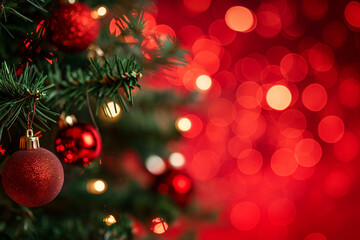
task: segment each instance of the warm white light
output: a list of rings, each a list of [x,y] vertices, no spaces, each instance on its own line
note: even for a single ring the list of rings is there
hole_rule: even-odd
[[[204,91],[208,90],[211,86],[212,85],[212,81],[210,77],[206,75],[203,75],[199,76],[196,80],[196,84],[199,89]]]
[[[118,116],[120,114],[121,110],[120,106],[116,103],[115,102],[115,105],[113,101],[109,102],[108,102],[106,107],[105,108],[105,112],[107,116],[107,117],[114,118]]]
[[[179,130],[185,132],[190,130],[191,128],[191,124],[192,126],[190,119],[189,119],[185,117],[181,117],[183,118],[179,118],[176,122],[176,126],[178,129]]]
[[[69,126],[70,124],[70,126],[74,124],[74,117],[72,116],[66,116],[65,121]]]
[[[171,165],[175,168],[180,168],[184,166],[185,162],[185,158],[183,154],[176,152],[174,153],[172,153],[169,157],[169,161]]]
[[[100,17],[105,16],[107,14],[107,10],[106,7],[102,6],[98,8],[97,13]]]
[[[102,220],[105,222],[107,226],[109,226],[117,222],[114,216],[113,215],[109,215]]]
[[[95,53],[96,52],[98,56],[104,56],[104,52],[103,51],[100,47],[96,47],[95,49]]]
[[[94,189],[99,192],[103,192],[105,189],[105,183],[101,180],[99,180],[95,182],[94,185]]]
[[[154,155],[150,155],[146,160],[146,162],[145,164],[148,171],[155,175],[160,175],[166,171],[166,165],[164,160],[158,156]]]
[[[285,109],[290,105],[292,97],[290,90],[285,86],[281,85],[275,85],[269,89],[267,93],[266,98],[268,105],[272,108],[280,111]]]
[[[107,185],[105,181],[100,179],[91,179],[93,180],[89,180],[87,184],[87,190],[89,193],[96,194],[101,194],[105,192],[107,188]]]
[[[73,4],[77,1],[75,0],[68,0],[69,5],[70,4]]]

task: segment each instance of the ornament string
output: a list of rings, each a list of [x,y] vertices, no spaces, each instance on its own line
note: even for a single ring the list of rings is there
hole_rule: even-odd
[[[89,111],[90,116],[93,124],[97,131],[99,132],[99,129],[96,123],[93,113],[91,109],[89,98],[89,92],[88,94],[89,85],[87,85],[86,92],[86,100]]]
[[[30,120],[31,111],[29,112],[27,120],[27,127],[28,129],[32,129],[33,122],[35,114],[36,108],[36,101],[34,101],[32,112],[33,112],[31,120],[31,123]]]

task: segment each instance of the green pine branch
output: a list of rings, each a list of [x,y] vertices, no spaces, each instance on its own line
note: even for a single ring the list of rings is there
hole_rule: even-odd
[[[53,68],[49,69],[49,81],[57,86],[57,89],[50,95],[49,100],[54,106],[60,103],[64,105],[64,110],[67,111],[74,105],[80,109],[87,104],[87,96],[96,98],[96,114],[98,114],[98,109],[101,106],[106,116],[110,117],[107,113],[111,111],[106,111],[108,107],[107,102],[112,101],[115,103],[119,103],[122,108],[128,111],[127,102],[133,105],[133,96],[132,92],[136,87],[140,88],[138,82],[142,76],[142,68],[136,63],[135,59],[131,58],[121,60],[116,56],[112,61],[105,57],[103,61],[90,59],[90,68],[86,71],[80,69],[72,70],[69,65],[64,73],[60,70],[59,66],[55,63]],[[122,95],[120,90],[123,90],[125,96]]]
[[[34,66],[26,66],[26,67],[23,73],[19,78],[16,74],[15,68],[9,68],[5,62],[3,62],[0,69],[0,139],[4,129],[9,130],[15,122],[20,122],[22,126],[26,129],[28,128],[28,124],[30,120],[32,121],[29,116],[34,116],[34,125],[38,127],[42,130],[44,130],[41,126],[48,128],[48,121],[55,122],[51,117],[57,115],[44,105],[41,101],[47,98],[46,92],[54,86],[52,85],[44,85],[46,77],[39,73]]]
[[[117,26],[120,31],[120,36],[124,37],[125,36],[129,36],[131,35],[139,39],[142,37],[142,30],[143,32],[145,22],[143,18],[144,15],[144,11],[141,11],[139,14],[135,14],[119,15],[115,17]]]
[[[187,53],[187,51],[179,46],[175,39],[168,35],[165,39],[160,39],[158,35],[154,34],[150,37],[152,37],[156,43],[156,48],[151,49],[147,50],[148,49],[143,49],[146,55],[151,56],[149,61],[144,61],[144,68],[149,69],[156,69],[160,66],[163,68],[170,68],[177,65],[184,65],[188,62],[185,60],[185,56]]]
[[[0,31],[2,28],[13,38],[15,37],[14,36],[9,29],[6,24],[8,21],[8,16],[13,15],[19,19],[20,19],[26,22],[33,22],[33,20],[28,17],[24,14],[22,12],[24,8],[23,5],[24,3],[28,4],[28,7],[32,7],[45,13],[48,12],[40,5],[45,3],[45,0],[5,0],[1,2],[0,3]]]

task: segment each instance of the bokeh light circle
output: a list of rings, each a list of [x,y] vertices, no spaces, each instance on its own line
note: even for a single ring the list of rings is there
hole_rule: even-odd
[[[300,137],[303,133],[306,127],[307,123],[306,118],[302,112],[296,109],[288,109],[281,114],[278,121],[278,127],[280,131],[281,134],[288,138],[295,138]]]
[[[318,20],[324,17],[326,14],[328,10],[328,0],[302,0],[302,9],[304,14],[308,19],[313,20]]]
[[[237,162],[238,167],[241,172],[247,175],[253,175],[259,172],[263,163],[263,159],[261,153],[256,150],[252,149],[247,149],[242,152],[238,157]]]
[[[230,217],[232,225],[239,230],[244,231],[250,230],[255,228],[258,224],[260,220],[260,212],[259,207],[254,203],[249,201],[245,201],[237,204],[233,207],[231,213]]]
[[[360,19],[359,15],[360,9],[360,2],[356,1],[351,1],[346,5],[344,13],[346,21],[353,27],[358,28],[360,28]]]
[[[303,166],[304,167],[311,167],[315,165],[320,161],[322,154],[322,149],[319,143],[313,139],[309,138],[306,138],[300,141],[299,141],[295,148],[295,157],[299,165]]]
[[[308,235],[307,235],[304,240],[327,240],[327,238],[325,237],[326,236],[320,233],[312,233]]]
[[[218,155],[214,152],[210,150],[203,150],[195,154],[190,164],[190,166],[191,176],[198,180],[204,181],[209,179],[215,176],[219,169],[220,165],[219,159]],[[206,159],[206,161],[203,160]]]
[[[200,75],[196,80],[196,84],[199,90],[205,91],[209,89],[211,87],[212,81],[210,77],[206,75]]]
[[[209,7],[211,3],[211,0],[195,0],[197,1],[189,0],[183,0],[184,7],[190,12],[193,13],[201,13],[207,10]]]
[[[334,143],[340,140],[342,137],[344,133],[345,129],[344,123],[340,117],[332,115],[330,116],[324,117],[320,122],[318,126],[318,133],[320,138],[324,141],[328,143]]]
[[[281,176],[288,176],[292,174],[297,170],[298,164],[295,158],[295,155],[293,151],[289,149],[283,148],[278,150],[272,155],[271,160],[271,168],[276,175]]]
[[[208,114],[210,121],[214,124],[218,126],[222,126],[223,127],[228,125],[234,121],[236,114],[236,110],[231,101],[227,99],[223,98],[219,98],[214,101],[209,105],[208,110]]]
[[[180,117],[182,118],[177,119],[176,123],[176,127],[179,131],[186,132],[190,130],[192,125],[192,124],[189,118],[185,117]]]
[[[249,138],[238,135],[236,135],[229,140],[228,147],[228,151],[231,156],[237,158],[244,150],[251,149],[252,147],[252,142]]]
[[[305,107],[310,110],[313,111],[318,111],[322,110],[325,106],[327,102],[327,93],[325,89],[322,85],[314,83],[307,86],[304,90],[302,94],[302,101]]]
[[[219,41],[220,42],[222,46],[224,46],[228,45],[233,42],[236,36],[236,32],[235,32],[229,28],[224,19],[217,19],[210,24],[209,29],[209,36]]]
[[[304,57],[298,54],[292,53],[290,53],[283,57],[280,63],[281,74],[282,73],[284,77],[284,78],[288,80],[293,82],[297,82],[301,81],[307,76],[308,72],[308,66],[306,61]]]
[[[255,16],[251,10],[245,7],[241,6],[234,6],[230,8],[226,11],[225,18],[226,23],[230,29],[240,32],[248,32],[254,29],[254,24],[256,23]]]
[[[334,65],[335,61],[335,57],[333,51],[328,45],[321,43],[317,43],[309,50],[308,55],[309,60],[308,60],[312,68],[317,71],[321,72],[325,72],[330,70]]]
[[[262,89],[256,82],[250,81],[246,81],[241,84],[238,88],[236,92],[236,97],[239,104],[243,107],[250,109],[254,108],[259,106],[262,100]]]
[[[264,38],[272,38],[279,34],[282,28],[281,19],[279,15],[273,11],[263,10],[264,11],[257,12],[256,17],[257,15],[257,26],[255,29],[256,33],[260,36]]]
[[[272,109],[279,110],[283,110],[287,108],[290,104],[292,98],[290,90],[285,86],[283,85],[276,85],[271,87],[268,91],[266,95],[266,99],[268,104]]]
[[[256,150],[252,149],[247,149],[242,152],[238,157],[237,162],[238,167],[241,172],[247,175],[251,175],[255,174],[259,172],[261,168],[263,163],[263,159],[261,153]]]

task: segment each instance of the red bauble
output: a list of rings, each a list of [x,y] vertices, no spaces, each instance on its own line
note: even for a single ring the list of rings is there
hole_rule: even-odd
[[[76,53],[85,50],[89,44],[98,38],[99,34],[100,25],[98,20],[93,18],[91,15],[92,10],[84,4],[80,3],[76,3],[74,4],[68,4],[61,7],[54,12],[52,18],[51,16],[50,31],[51,39],[55,46],[59,48],[64,51]]]
[[[190,199],[191,199],[191,195],[193,190],[193,183],[190,177],[186,173],[176,170],[171,170],[166,173],[158,177],[153,185],[158,193],[166,195],[168,194],[172,199],[180,205],[183,206],[187,205]]]
[[[2,174],[2,181],[4,189],[11,199],[20,204],[29,207],[36,207],[44,205],[52,201],[60,192],[64,181],[64,173],[62,165],[56,156],[49,151],[43,148],[36,148],[38,149],[24,150],[20,150],[11,155],[9,159],[5,163]]]
[[[55,143],[56,147],[56,151],[63,161],[67,163],[83,166],[87,166],[95,159],[100,155],[102,148],[102,144],[101,137],[98,131],[92,126],[86,123],[79,122],[73,125],[60,130],[56,138]]]

